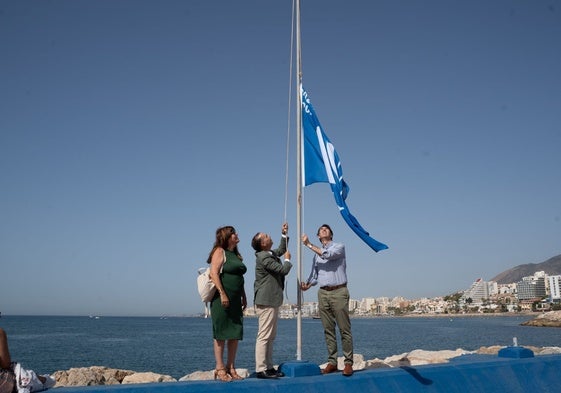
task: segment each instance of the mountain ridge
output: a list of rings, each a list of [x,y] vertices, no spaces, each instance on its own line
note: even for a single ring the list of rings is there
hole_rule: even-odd
[[[543,271],[549,275],[561,275],[561,255],[557,255],[540,263],[531,263],[519,265],[504,271],[494,277],[489,281],[494,281],[500,284],[504,284],[515,283],[521,281],[523,277],[532,276],[538,271]]]

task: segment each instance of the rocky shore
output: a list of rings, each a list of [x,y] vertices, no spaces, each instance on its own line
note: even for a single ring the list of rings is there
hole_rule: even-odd
[[[526,326],[549,327],[561,327],[561,311],[552,311],[541,314],[535,318],[531,320],[525,322],[520,325]]]
[[[76,386],[109,385],[143,383],[153,383],[178,382],[175,378],[168,375],[163,375],[151,372],[137,372],[129,370],[112,369],[100,366],[91,366],[93,367],[74,368],[64,371],[57,371],[53,375],[56,381],[55,387]],[[471,354],[496,355],[503,346],[493,346],[489,347],[482,347],[475,351],[467,351],[462,349],[434,351],[428,351],[420,349],[382,359],[364,360],[363,355],[355,354],[353,369],[358,370],[422,365],[444,363],[448,363],[450,359],[461,356]],[[213,370],[209,371],[198,371],[184,376],[178,381],[213,380]],[[555,354],[561,354],[561,347],[545,347],[541,348],[528,346],[526,348],[531,349],[536,355]],[[245,378],[250,375],[250,371],[246,369],[237,369],[238,374]],[[344,366],[342,356],[339,360],[338,368],[342,370]],[[319,366],[325,368],[325,364]]]

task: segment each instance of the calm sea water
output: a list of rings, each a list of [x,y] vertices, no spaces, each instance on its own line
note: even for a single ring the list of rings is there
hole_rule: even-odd
[[[11,356],[26,367],[42,374],[77,367],[84,367],[96,365],[138,371],[151,371],[179,378],[196,370],[210,370],[214,368],[210,319],[196,318],[106,317],[99,318],[77,317],[1,316],[0,325],[8,333]],[[352,319],[355,353],[363,355],[365,359],[383,358],[417,349],[433,350],[456,349],[475,350],[482,346],[501,345],[512,345],[512,337],[517,337],[519,345],[548,346],[561,346],[561,328],[524,327],[519,324],[532,317],[511,316],[510,317],[392,318]],[[321,321],[305,318],[302,322],[302,359],[321,364],[327,360]],[[274,362],[279,363],[296,359],[296,320],[280,320],[277,338],[275,342]],[[254,347],[258,321],[254,318],[246,318],[244,322],[244,340],[240,343],[237,360],[237,367],[254,370]]]

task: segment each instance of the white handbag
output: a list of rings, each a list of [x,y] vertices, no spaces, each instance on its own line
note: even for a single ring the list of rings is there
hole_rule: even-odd
[[[210,266],[206,268],[202,268],[198,269],[197,286],[199,294],[201,298],[202,302],[206,303],[211,301],[214,297],[216,291],[216,287],[214,283],[210,277]],[[223,264],[225,263],[226,259],[225,251],[223,250],[224,255],[224,259],[220,271],[222,274]]]

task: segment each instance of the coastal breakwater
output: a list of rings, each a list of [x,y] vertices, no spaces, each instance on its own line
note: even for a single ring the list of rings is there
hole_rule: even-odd
[[[130,370],[115,369],[99,366],[75,368],[64,371],[57,371],[53,375],[56,381],[55,387],[99,386],[116,385],[145,384],[194,381],[206,381],[213,380],[213,370],[205,371],[199,371],[186,375],[178,380],[168,375],[164,375],[151,372],[137,372]],[[468,351],[461,349],[452,350],[430,351],[419,349],[406,353],[396,355],[383,359],[364,360],[363,355],[355,354],[353,369],[357,371],[388,369],[447,364],[455,360],[464,360],[461,358],[476,359],[474,358],[487,359],[498,357],[499,352],[506,347],[498,346],[490,347],[482,347],[475,351]],[[561,359],[561,347],[545,347],[541,348],[531,347],[520,347],[530,350],[537,356],[558,355]],[[251,377],[249,369],[237,369],[238,374],[245,378]],[[338,366],[339,370],[343,370],[344,364],[341,356]]]
[[[416,366],[404,365],[397,367],[357,371],[352,377],[345,377],[340,373],[321,375],[317,366],[317,372],[313,372],[308,375],[296,375],[289,373],[299,365],[289,364],[282,364],[280,369],[287,373],[287,377],[271,380],[264,380],[253,378],[227,383],[212,381],[188,381],[172,383],[146,383],[125,385],[74,387],[64,387],[56,390],[60,393],[109,393],[113,392],[128,393],[199,393],[217,392],[246,393],[309,393],[321,391],[362,391],[372,393],[408,393],[415,392],[438,393],[464,393],[495,392],[522,393],[534,391],[541,392],[558,392],[561,384],[561,354],[536,356],[529,350],[521,347],[509,347],[502,349],[503,355],[469,355],[458,357],[445,364],[434,364]]]
[[[73,368],[63,371],[58,371],[53,374],[57,387],[74,386],[112,385],[146,383],[177,382],[178,380],[168,375],[164,375],[151,372],[114,369],[100,366]],[[466,355],[496,355],[504,347],[498,346],[491,347],[482,347],[475,351],[467,351],[462,349],[434,351],[417,350],[388,357],[382,360],[377,358],[372,360],[365,360],[361,355],[355,354],[355,363],[353,367],[356,370],[364,370],[390,368],[406,366],[416,366],[447,363],[452,359],[462,357]],[[561,310],[540,314],[535,318],[523,323],[523,325],[538,326],[552,326],[561,327]],[[202,370],[183,376],[179,381],[199,381],[213,379],[213,370]],[[553,354],[561,354],[561,349],[557,347],[527,347],[537,356]],[[246,369],[237,369],[238,373],[244,377],[250,376],[250,371]],[[343,368],[342,359],[340,359],[339,369]]]
[[[554,311],[550,312],[543,313],[532,319],[528,321],[522,323],[521,325],[525,326],[546,327],[561,327],[561,311]]]
[[[54,375],[61,393],[105,393],[116,389],[125,393],[155,392],[159,393],[202,392],[225,389],[242,392],[258,390],[293,393],[338,389],[349,390],[358,389],[371,392],[468,392],[490,391],[497,392],[524,392],[528,391],[557,392],[561,382],[561,347],[519,347],[515,345],[511,347],[498,346],[482,347],[475,351],[455,350],[433,351],[416,350],[383,359],[364,360],[361,355],[356,355],[354,368],[357,372],[350,378],[345,378],[339,373],[321,376],[317,365],[317,375],[312,374],[304,378],[287,373],[287,377],[273,381],[264,381],[252,377],[247,369],[238,369],[239,374],[249,378],[245,380],[226,384],[210,380],[213,376],[212,371],[198,371],[176,380],[172,377],[153,373],[110,369],[103,367],[89,367],[56,372]],[[541,314],[534,326],[557,326],[550,321],[561,320],[560,312]],[[525,356],[501,356],[501,352],[512,350]],[[281,364],[284,371],[285,364]]]

